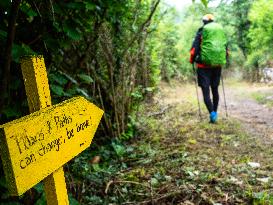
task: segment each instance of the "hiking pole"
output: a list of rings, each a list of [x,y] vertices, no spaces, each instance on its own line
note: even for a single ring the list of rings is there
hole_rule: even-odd
[[[192,66],[194,75],[196,92],[198,104],[198,108],[199,114],[200,119],[202,119],[201,112],[200,104],[198,92],[198,88],[197,83],[198,85],[197,78],[197,74],[196,70],[194,66],[194,63],[192,63]]]
[[[228,113],[226,99],[225,93],[224,82],[222,75],[221,76],[221,81],[223,93],[224,101],[226,116],[228,119]]]

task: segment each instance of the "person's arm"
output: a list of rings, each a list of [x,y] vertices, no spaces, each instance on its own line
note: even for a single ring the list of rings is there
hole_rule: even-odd
[[[196,34],[195,38],[193,42],[192,47],[190,51],[190,63],[195,63],[193,62],[197,59],[196,58],[200,53],[200,48],[202,37],[202,32],[203,28],[200,28]]]

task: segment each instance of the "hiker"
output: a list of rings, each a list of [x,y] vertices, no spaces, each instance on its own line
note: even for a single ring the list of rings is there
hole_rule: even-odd
[[[202,19],[204,23],[202,27],[198,29],[197,33],[193,42],[192,47],[190,51],[190,63],[194,64],[195,61],[197,65],[197,71],[198,85],[201,87],[205,104],[210,115],[210,122],[215,123],[218,116],[217,111],[219,100],[219,96],[218,87],[220,82],[221,74],[221,69],[222,65],[226,64],[228,54],[227,47],[227,40],[223,28],[220,24],[214,22],[214,16],[211,14],[206,14]],[[210,92],[210,87],[213,96],[211,101]]]

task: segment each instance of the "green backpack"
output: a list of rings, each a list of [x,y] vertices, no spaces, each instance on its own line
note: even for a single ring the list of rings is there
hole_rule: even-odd
[[[222,65],[226,64],[226,47],[227,41],[225,33],[223,28],[221,25],[214,22],[213,22],[206,24],[203,28],[202,36],[201,49],[201,62],[207,65],[217,66],[218,65]]]

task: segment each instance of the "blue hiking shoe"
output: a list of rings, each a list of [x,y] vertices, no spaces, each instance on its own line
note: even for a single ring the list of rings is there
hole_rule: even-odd
[[[218,115],[217,112],[214,111],[210,113],[210,121],[211,123],[215,123],[217,120]]]

